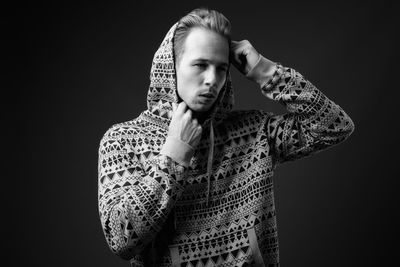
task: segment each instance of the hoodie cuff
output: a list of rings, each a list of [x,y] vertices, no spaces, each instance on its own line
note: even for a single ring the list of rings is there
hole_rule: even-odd
[[[267,59],[260,54],[260,58],[256,64],[246,75],[247,78],[259,84],[260,88],[262,88],[265,84],[269,82],[272,77],[272,76],[276,69],[277,63],[271,61]]]
[[[168,156],[175,161],[181,165],[185,166],[183,167],[188,167],[190,163],[190,161],[195,151],[192,146],[184,142],[179,139],[172,136],[168,136],[160,152],[162,154]]]

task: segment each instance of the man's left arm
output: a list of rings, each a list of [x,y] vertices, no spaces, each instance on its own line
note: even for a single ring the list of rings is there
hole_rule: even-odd
[[[354,123],[341,107],[329,99],[301,74],[292,68],[282,66],[281,64],[272,62],[260,55],[256,65],[246,74],[246,77],[258,83],[263,94],[272,100],[277,101],[285,106],[289,113],[278,115],[271,115],[267,117],[265,124],[265,130],[269,138],[275,160],[279,163],[300,158],[317,152],[344,141],[354,130]]]
[[[317,152],[344,141],[354,130],[354,123],[341,107],[329,99],[310,82],[304,78],[301,74],[292,68],[285,67],[260,55],[248,41],[244,40],[239,42],[232,41],[231,54],[234,66],[249,79],[258,83],[263,94],[267,97],[284,105],[289,112],[277,115],[267,114],[264,125],[273,154],[274,161],[278,163],[303,157]]]

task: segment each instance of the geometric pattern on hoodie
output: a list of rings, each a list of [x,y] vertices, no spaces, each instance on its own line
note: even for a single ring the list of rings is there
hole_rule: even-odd
[[[175,61],[173,50],[173,36],[177,23],[168,32],[153,58],[147,102],[149,107],[133,120],[112,125],[100,140],[98,167],[98,193],[99,215],[105,238],[112,252],[124,259],[129,260],[132,266],[279,266],[279,250],[276,212],[274,198],[273,171],[279,164],[313,154],[344,141],[354,131],[354,124],[347,114],[293,68],[284,67],[279,62],[272,78],[261,87],[261,93],[269,99],[282,103],[288,109],[286,114],[278,115],[259,110],[233,111],[233,90],[229,72],[224,86],[209,117],[203,125],[203,134],[188,167],[183,166],[160,152],[167,136],[173,102],[177,104]],[[211,175],[207,174],[207,159],[211,144],[214,148]],[[214,144],[210,139],[210,127],[214,127]]]

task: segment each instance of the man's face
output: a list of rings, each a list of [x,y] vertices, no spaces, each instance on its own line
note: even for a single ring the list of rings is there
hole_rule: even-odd
[[[196,112],[204,112],[209,110],[216,100],[220,91],[225,83],[229,60],[229,48],[228,41],[222,36],[209,30],[201,28],[196,28],[191,30],[186,39],[184,45],[184,49],[177,65],[177,90],[179,95],[189,108]]]

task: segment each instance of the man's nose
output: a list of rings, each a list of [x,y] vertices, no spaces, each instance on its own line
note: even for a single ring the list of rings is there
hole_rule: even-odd
[[[205,84],[211,87],[216,85],[218,77],[217,76],[217,72],[215,68],[210,68],[206,71],[205,76]]]

